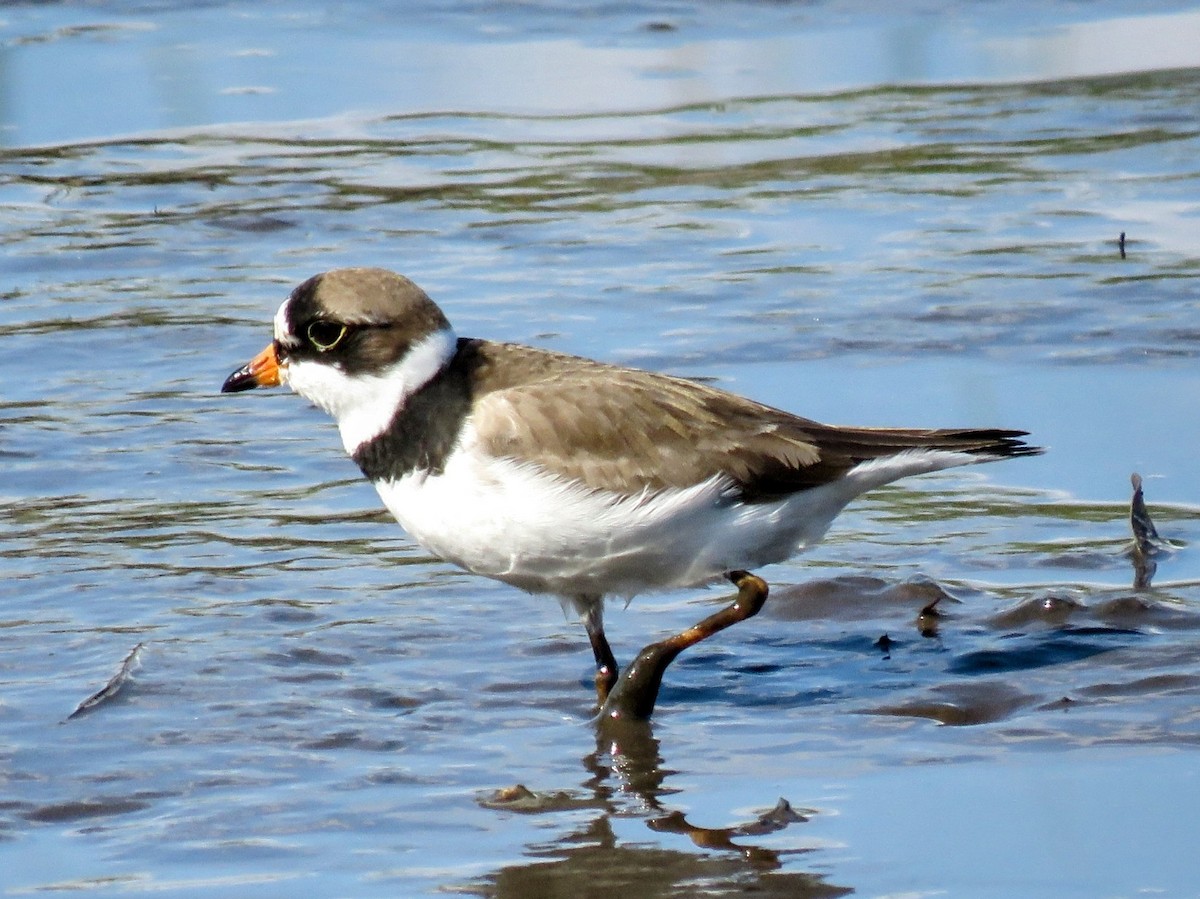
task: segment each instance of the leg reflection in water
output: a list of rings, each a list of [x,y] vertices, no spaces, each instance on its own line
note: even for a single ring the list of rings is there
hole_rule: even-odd
[[[826,883],[818,874],[784,870],[785,859],[813,851],[813,846],[784,849],[763,847],[755,840],[805,822],[813,812],[795,809],[783,798],[752,820],[726,827],[701,826],[664,799],[678,793],[663,784],[672,771],[666,767],[650,721],[601,718],[597,721],[596,750],[582,759],[589,776],[581,790],[538,791],[519,785],[501,790],[481,800],[486,807],[526,814],[570,814],[575,825],[568,832],[527,847],[528,863],[505,866],[471,888],[491,897],[554,895],[645,897],[686,895],[690,885],[703,882],[705,896],[742,896],[748,891],[760,897],[838,897],[853,890]],[[629,836],[625,822],[640,819],[653,833],[684,836],[702,852],[689,851],[669,835],[658,846],[641,836]],[[588,810],[595,813],[580,827],[578,812]]]

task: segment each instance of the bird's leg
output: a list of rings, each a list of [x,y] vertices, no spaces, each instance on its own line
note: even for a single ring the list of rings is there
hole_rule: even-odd
[[[645,647],[624,673],[601,706],[601,714],[606,717],[644,719],[649,717],[653,711],[665,670],[682,651],[734,624],[752,617],[760,611],[768,595],[766,581],[747,571],[734,571],[725,575],[738,587],[738,594],[730,605],[670,638]]]
[[[603,627],[603,598],[596,597],[588,606],[584,616],[584,624],[593,650],[596,666],[595,683],[599,708],[603,708],[614,686],[618,682],[619,669],[614,655],[605,635]]]

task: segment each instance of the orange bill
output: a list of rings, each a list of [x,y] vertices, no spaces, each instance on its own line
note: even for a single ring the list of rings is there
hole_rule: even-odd
[[[275,387],[281,384],[279,362],[274,343],[273,342],[244,366],[231,374],[225,381],[220,391],[224,393],[239,392],[261,387]]]

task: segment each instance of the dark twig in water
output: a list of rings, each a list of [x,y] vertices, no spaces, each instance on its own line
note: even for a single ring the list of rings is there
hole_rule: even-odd
[[[917,629],[921,636],[927,638],[936,637],[938,632],[938,624],[942,614],[938,606],[944,596],[938,596],[922,608],[916,620]]]
[[[79,704],[66,720],[70,720],[87,713],[103,703],[113,699],[130,679],[134,670],[138,664],[143,643],[138,643],[126,656],[117,672],[102,689],[93,694]]]
[[[1121,259],[1126,259],[1126,234],[1123,230],[1119,235],[1118,246]]]
[[[1133,489],[1130,510],[1130,522],[1134,540],[1132,554],[1134,566],[1134,585],[1136,589],[1148,588],[1156,570],[1156,563],[1153,557],[1158,553],[1160,539],[1155,526],[1146,508],[1142,486],[1144,482],[1138,473],[1133,473],[1130,478]]]
[[[884,659],[890,659],[890,652],[894,642],[886,632],[874,643],[874,647],[881,651]]]

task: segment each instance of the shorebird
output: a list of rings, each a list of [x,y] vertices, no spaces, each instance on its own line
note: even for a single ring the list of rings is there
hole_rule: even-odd
[[[551,594],[581,616],[595,657],[597,701],[604,717],[645,718],[654,709],[664,671],[681,651],[762,609],[768,585],[750,571],[788,558],[819,541],[846,504],[866,491],[907,476],[973,463],[1037,454],[1017,430],[842,427],[823,424],[693,381],[520,345],[458,337],[440,308],[412,280],[380,268],[348,268],[316,275],[295,288],[276,313],[271,344],[223,383],[223,393],[286,384],[336,419],[344,447],[404,529],[429,552],[467,570],[531,592]],[[603,627],[604,599],[705,584],[725,577],[739,591],[729,606],[675,636],[649,644],[621,674]]]

